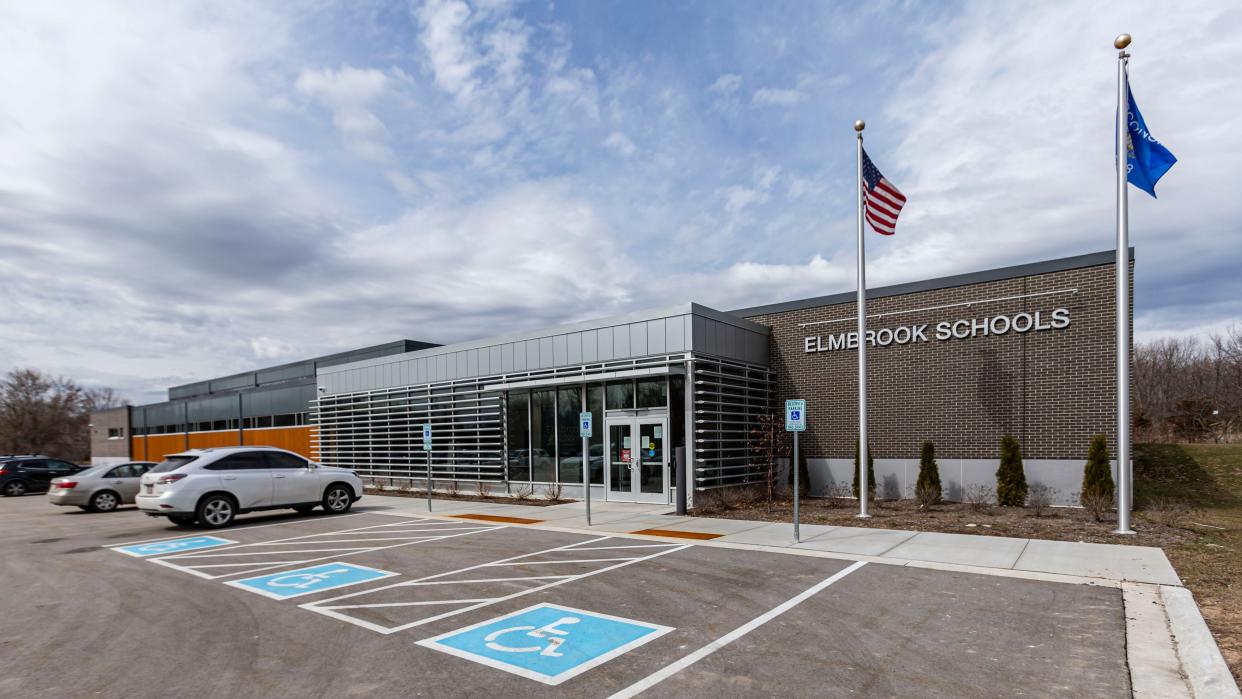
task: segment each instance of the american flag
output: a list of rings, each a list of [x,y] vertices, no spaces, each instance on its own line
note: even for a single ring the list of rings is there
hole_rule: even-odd
[[[878,170],[864,150],[862,154],[862,172],[865,188],[865,218],[876,232],[885,235],[893,235],[898,217],[906,201],[906,197],[890,182]]]

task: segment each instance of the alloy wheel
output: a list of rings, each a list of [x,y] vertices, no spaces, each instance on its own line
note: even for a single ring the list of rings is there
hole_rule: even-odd
[[[349,504],[349,496],[343,488],[335,488],[328,493],[326,500],[328,507],[331,511],[338,512],[344,509]]]
[[[211,526],[221,526],[229,521],[232,516],[232,506],[227,500],[221,498],[209,502],[204,508],[203,513],[203,517]]]

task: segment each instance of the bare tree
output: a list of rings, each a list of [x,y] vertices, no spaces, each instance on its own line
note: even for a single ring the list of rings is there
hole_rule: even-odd
[[[1137,345],[1134,357],[1134,410],[1136,435],[1145,440],[1232,441],[1242,432],[1242,328],[1235,326],[1223,333],[1213,334],[1206,342],[1184,337],[1164,338]]]
[[[777,478],[777,462],[787,454],[786,440],[783,428],[783,416],[775,413],[766,413],[759,416],[755,427],[751,430],[750,448],[765,468],[765,476],[767,507],[770,512],[774,498]]]
[[[123,404],[111,389],[84,389],[69,379],[51,377],[32,369],[13,369],[0,380],[0,453],[44,453],[73,461],[85,461],[89,456],[89,419],[92,410],[116,407]]]

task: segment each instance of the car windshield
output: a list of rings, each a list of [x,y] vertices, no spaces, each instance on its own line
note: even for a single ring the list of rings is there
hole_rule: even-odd
[[[198,456],[171,456],[150,469],[147,473],[161,473],[174,471],[196,460]]]

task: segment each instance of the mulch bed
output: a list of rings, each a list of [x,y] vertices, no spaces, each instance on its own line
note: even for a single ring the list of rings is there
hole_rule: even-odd
[[[1099,543],[1107,543],[1163,547],[1198,539],[1197,532],[1148,520],[1137,511],[1132,521],[1134,536],[1119,536],[1111,533],[1116,526],[1115,515],[1096,523],[1084,509],[1063,507],[1048,508],[1038,517],[1031,508],[990,506],[976,507],[963,503],[944,503],[922,510],[915,500],[873,501],[868,512],[873,516],[866,520],[857,518],[857,501],[847,499],[805,498],[800,507],[802,523],[839,526],[879,528]],[[696,516],[776,522],[792,522],[792,501],[786,498],[773,502],[770,510],[765,500],[720,505],[710,508],[696,508],[690,513]]]

